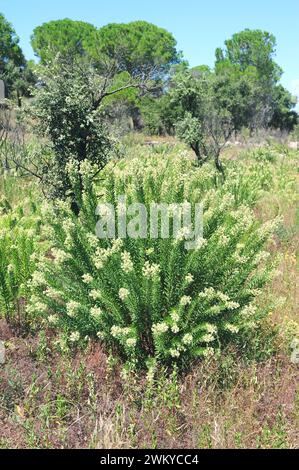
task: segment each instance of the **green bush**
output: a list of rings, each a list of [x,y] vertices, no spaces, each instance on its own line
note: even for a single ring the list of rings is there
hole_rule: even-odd
[[[29,320],[26,311],[26,300],[30,294],[30,288],[29,284],[32,274],[36,269],[36,261],[40,253],[44,248],[44,244],[39,241],[40,237],[41,219],[40,219],[37,206],[30,197],[23,199],[21,203],[15,203],[15,205],[9,201],[11,195],[9,190],[14,179],[8,177],[4,183],[6,197],[2,197],[0,201],[0,313],[12,327],[22,330],[27,329]],[[28,186],[28,192],[30,195],[30,189]]]
[[[273,185],[273,173],[270,164],[262,161],[250,163],[246,162],[234,162],[227,167],[227,178],[223,187],[223,192],[224,194],[228,192],[234,196],[236,206],[243,204],[253,207],[263,195],[265,192],[270,190]]]
[[[0,250],[1,254],[0,265],[0,305],[6,319],[12,326],[24,326],[25,322],[24,301],[28,292],[28,287],[27,282],[35,268],[32,258],[34,251],[34,239],[24,232],[20,231],[12,236],[1,231],[0,236]]]
[[[194,358],[213,354],[228,342],[238,342],[242,333],[258,327],[259,318],[265,313],[256,307],[255,299],[271,275],[272,265],[264,248],[276,225],[276,221],[261,225],[247,206],[241,205],[237,207],[235,197],[228,190],[224,195],[224,187],[214,188],[215,171],[208,165],[198,169],[185,157],[173,158],[152,157],[109,164],[105,171],[103,180],[96,188],[89,185],[88,173],[93,174],[92,168],[72,168],[74,185],[78,171],[84,175],[85,191],[79,218],[74,217],[67,202],[59,203],[55,209],[50,207],[44,212],[49,224],[47,235],[51,236],[53,244],[50,256],[41,260],[33,278],[34,293],[28,308],[30,313],[42,315],[49,324],[68,336],[70,344],[97,337],[110,349],[126,360],[143,365],[151,358],[167,364],[174,362],[182,364]],[[127,196],[127,203],[139,201],[148,207],[151,202],[180,203],[201,201],[204,208],[204,237],[193,250],[186,251],[184,236],[174,239],[130,239],[99,240],[95,235],[97,203],[106,201],[115,204],[119,195]]]

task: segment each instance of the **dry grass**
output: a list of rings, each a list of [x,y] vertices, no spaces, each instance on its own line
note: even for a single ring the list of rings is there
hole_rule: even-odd
[[[161,372],[155,382],[148,382],[145,377],[128,376],[124,381],[118,365],[112,366],[99,345],[92,345],[88,351],[62,357],[51,345],[50,339],[29,339],[11,338],[11,332],[2,330],[8,339],[8,362],[1,372],[0,431],[1,447],[79,448],[293,448],[299,445],[297,428],[299,417],[298,367],[291,364],[287,356],[277,355],[261,363],[251,362],[247,364],[239,359],[235,351],[228,351],[220,360],[214,359],[197,365],[192,372],[183,377],[169,376]]]

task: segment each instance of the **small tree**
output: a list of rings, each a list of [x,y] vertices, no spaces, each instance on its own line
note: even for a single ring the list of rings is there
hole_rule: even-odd
[[[45,67],[40,68],[40,85],[36,90],[35,98],[31,110],[31,114],[34,119],[36,132],[50,143],[50,151],[45,149],[41,159],[33,170],[32,164],[26,165],[21,162],[17,162],[19,167],[39,178],[44,191],[48,197],[63,199],[71,197],[73,210],[78,215],[80,204],[80,195],[82,191],[82,178],[79,179],[79,187],[75,195],[67,171],[69,164],[79,165],[86,160],[94,167],[94,177],[96,177],[106,164],[114,148],[113,141],[109,134],[105,119],[105,111],[104,100],[111,96],[129,89],[140,89],[146,87],[145,82],[125,76],[121,81],[115,79],[115,68],[106,70],[105,76],[99,74],[92,65],[81,60],[67,60],[63,58],[54,61]]]
[[[213,158],[217,169],[224,175],[224,170],[220,160],[220,154],[222,149],[236,128],[234,117],[227,103],[222,103],[218,98],[217,88],[219,84],[218,78],[212,72],[196,73],[188,72],[179,73],[174,79],[170,93],[172,102],[175,105],[181,104],[181,118],[176,126],[176,130],[178,137],[184,141],[194,150],[199,164],[203,164],[208,158]]]

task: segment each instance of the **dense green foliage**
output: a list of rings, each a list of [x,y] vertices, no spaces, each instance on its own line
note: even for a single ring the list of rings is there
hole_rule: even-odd
[[[0,202],[0,310],[10,325],[22,331],[28,327],[29,321],[25,308],[27,300],[30,294],[30,280],[32,275],[36,268],[36,262],[43,246],[40,242],[40,232],[41,220],[39,216],[37,205],[29,191],[29,196],[16,205],[11,204],[7,198],[3,197]],[[13,184],[13,179],[9,177],[4,182],[4,186],[7,192]]]
[[[175,125],[177,135],[193,149],[200,164],[211,157],[215,159],[216,167],[220,170],[223,170],[219,159],[220,151],[233,133],[242,127],[242,113],[248,102],[242,77],[238,80],[233,80],[232,74],[217,75],[209,71],[201,72],[195,71],[191,72],[185,71],[175,75],[169,95],[171,104],[179,111],[179,119]]]
[[[33,73],[29,63],[28,65],[19,44],[19,39],[11,24],[10,24],[0,12],[0,79],[4,80],[6,96],[10,98],[15,98],[20,106],[21,102],[21,96],[28,96],[29,92],[29,88],[34,82]]]
[[[62,19],[64,20],[51,21],[35,28],[32,35],[31,40],[32,47],[35,53],[41,60],[43,64],[54,59],[59,54],[66,57],[75,56],[82,56],[86,55],[86,43],[96,30],[96,28],[91,24],[80,21],[75,21],[68,19]]]
[[[179,60],[179,55],[176,50],[176,41],[172,35],[167,31],[152,24],[144,21],[137,21],[126,24],[109,24],[98,30],[95,35],[91,40],[89,51],[99,63],[108,61],[115,66],[118,71],[126,71],[132,76],[139,76],[143,74],[150,74],[153,78],[157,78],[168,70],[170,66]]]
[[[86,186],[79,218],[73,216],[67,204],[60,204],[55,213],[50,209],[47,217],[53,242],[52,260],[44,258],[33,278],[35,293],[28,311],[42,313],[50,325],[67,334],[70,343],[97,337],[124,358],[142,365],[150,358],[167,363],[174,361],[183,363],[195,357],[209,355],[228,341],[232,341],[249,328],[255,328],[262,313],[255,305],[254,301],[259,291],[269,278],[271,266],[266,260],[268,255],[263,248],[275,225],[271,223],[261,227],[250,210],[236,199],[235,188],[230,189],[230,185],[214,189],[215,171],[208,166],[196,170],[190,160],[182,156],[172,158],[123,161],[105,169],[103,183],[94,191],[90,185],[88,175],[93,173],[92,168],[84,168]],[[198,240],[197,248],[187,251],[185,245],[186,234],[171,239],[98,239],[93,231],[96,224],[95,208],[99,201],[116,204],[118,196],[125,194],[129,203],[142,202],[148,209],[151,202],[182,203],[186,200],[193,202],[201,201],[204,206],[204,239]],[[95,194],[104,194],[100,201]],[[78,170],[73,168],[74,180]]]
[[[0,71],[2,74],[8,62],[11,61],[17,66],[22,67],[25,63],[25,59],[21,49],[19,45],[19,39],[14,30],[12,26],[5,18],[3,14],[0,14]]]
[[[38,171],[45,191],[50,198],[63,198],[70,194],[72,187],[67,174],[67,166],[72,161],[79,162],[87,161],[97,165],[96,174],[105,166],[112,148],[112,142],[103,118],[103,112],[101,106],[103,83],[103,79],[95,73],[94,69],[87,63],[59,61],[55,64],[44,69],[45,73],[43,77],[44,86],[37,91],[31,113],[35,120],[37,133],[41,136],[45,136],[49,139],[51,154],[47,153],[47,158],[40,163]]]
[[[225,121],[226,130],[222,136],[218,135],[215,140],[224,140],[227,135],[246,126],[251,132],[263,128],[273,128],[291,132],[298,120],[298,115],[294,109],[296,101],[286,89],[279,83],[283,70],[275,63],[276,39],[272,34],[261,30],[245,30],[235,34],[225,42],[225,49],[216,49],[216,59],[214,71],[202,64],[188,71],[188,63],[182,60],[182,54],[177,51],[175,38],[166,30],[145,21],[136,21],[128,23],[111,23],[99,29],[88,23],[66,19],[49,22],[35,28],[31,40],[33,48],[42,65],[55,61],[88,61],[100,78],[124,84],[130,80],[149,83],[138,90],[126,89],[119,95],[113,96],[108,103],[107,116],[110,122],[122,122],[121,126],[124,130],[130,128],[139,129],[160,134],[175,134],[176,123],[184,118],[186,112],[191,114],[191,118],[199,118],[189,109],[190,102],[182,108],[174,103],[171,94],[173,84],[177,85],[184,71],[191,74],[201,82],[200,88],[208,88],[208,99],[203,107],[214,116],[203,125],[206,130],[190,129],[190,120],[185,123],[189,129],[188,136],[184,138],[185,131],[179,132],[182,137],[189,142],[197,135],[196,140],[209,140],[204,145],[215,152],[213,141],[214,130]],[[2,15],[0,23],[2,41],[1,45],[0,72],[5,81],[8,95],[16,99],[20,107],[22,96],[30,96],[31,86],[37,83],[34,64],[26,62],[18,43],[18,39],[12,27]],[[208,139],[202,136],[208,128]],[[203,86],[203,80],[210,83]],[[198,150],[198,142],[194,147]]]
[[[282,130],[292,130],[297,121],[297,114],[293,109],[296,103],[289,92],[281,85],[279,85],[279,81],[283,72],[274,59],[276,48],[276,38],[271,34],[267,32],[259,30],[251,30],[247,29],[239,33],[234,34],[231,39],[225,41],[226,50],[216,49],[216,71],[221,74],[224,69],[232,66],[247,78],[254,72],[255,76],[254,82],[255,106],[259,106],[259,112],[253,116],[257,121],[252,123],[248,122],[244,124],[249,127],[271,127],[278,128]]]
[[[274,83],[279,79],[282,72],[280,68],[275,62],[273,58],[276,50],[276,38],[270,33],[260,30],[253,30],[245,29],[244,31],[234,34],[231,39],[225,41],[226,50],[216,49],[216,64],[225,60],[229,61],[232,64],[239,66],[242,71],[244,71],[249,67],[255,67],[257,70],[261,80]]]

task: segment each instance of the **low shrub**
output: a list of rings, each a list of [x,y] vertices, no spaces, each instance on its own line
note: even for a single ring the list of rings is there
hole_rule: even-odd
[[[0,309],[0,316],[2,314],[10,325],[20,331],[27,328],[29,320],[26,310],[26,300],[30,295],[30,281],[32,273],[36,270],[36,261],[44,246],[39,240],[40,236],[41,220],[38,213],[37,205],[29,198],[17,204],[13,207],[7,198],[2,198],[0,202]]]

